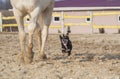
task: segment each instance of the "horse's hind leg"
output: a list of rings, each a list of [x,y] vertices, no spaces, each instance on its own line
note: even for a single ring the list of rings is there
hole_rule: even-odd
[[[30,13],[31,18],[30,21],[30,25],[28,27],[29,38],[28,41],[28,50],[26,54],[25,61],[27,63],[31,63],[33,58],[33,50],[32,52],[33,44],[33,34],[35,30],[38,25],[38,20],[40,12],[41,13],[39,8],[35,8],[33,11],[33,12]]]
[[[20,62],[24,62],[24,58],[25,50],[25,37],[24,26],[23,19],[24,15],[22,14],[23,13],[16,9],[12,9],[14,10],[14,14],[16,18],[17,24],[18,24],[19,36],[20,44],[21,52],[19,56]]]

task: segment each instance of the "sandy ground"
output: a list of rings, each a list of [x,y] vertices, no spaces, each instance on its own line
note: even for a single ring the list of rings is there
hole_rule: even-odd
[[[0,79],[120,79],[120,35],[118,34],[106,34],[100,35],[100,34],[80,35],[70,35],[70,38],[73,44],[73,48],[72,55],[69,57],[63,56],[60,49],[60,41],[58,35],[49,35],[48,42],[47,40],[46,52],[48,59],[49,60],[43,61],[38,61],[38,53],[37,42],[35,41],[36,37],[35,36],[34,43],[34,49],[33,49],[35,53],[34,59],[32,63],[27,65],[18,65],[18,54],[20,50],[19,45],[18,35],[16,34],[0,34]]]

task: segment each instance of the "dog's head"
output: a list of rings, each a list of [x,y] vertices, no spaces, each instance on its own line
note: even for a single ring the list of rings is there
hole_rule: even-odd
[[[69,41],[69,37],[68,36],[63,34],[64,35],[60,35],[60,39],[62,44],[67,48],[68,43]]]
[[[67,33],[65,34],[60,34],[59,37],[60,35],[61,44],[64,45],[65,48],[68,49],[69,42],[70,42],[69,38],[69,34],[71,31],[70,32],[70,27],[67,28]],[[61,33],[60,29],[59,31],[58,29],[58,33]]]

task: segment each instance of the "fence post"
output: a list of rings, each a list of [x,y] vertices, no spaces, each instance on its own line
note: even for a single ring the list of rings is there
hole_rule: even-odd
[[[64,12],[62,10],[61,15],[62,15],[61,22],[62,30],[62,34],[64,34]]]
[[[90,11],[91,22],[92,34],[94,33],[93,30],[94,30],[93,25],[93,20],[94,18],[92,10],[91,13]]]
[[[0,32],[2,32],[2,13],[0,11]]]

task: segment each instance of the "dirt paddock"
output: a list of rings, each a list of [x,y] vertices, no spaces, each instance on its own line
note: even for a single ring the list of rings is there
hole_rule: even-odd
[[[34,59],[32,63],[28,65],[18,65],[18,54],[20,50],[19,45],[18,34],[9,34],[5,33],[7,34],[0,34],[0,79],[120,79],[120,35],[118,34],[97,34],[77,35],[70,35],[70,38],[72,42],[73,46],[72,54],[69,58],[65,55],[63,56],[60,49],[60,43],[59,36],[57,35],[49,35],[48,40],[46,46],[46,52],[48,59],[44,61],[38,61],[38,50],[37,46],[36,37],[34,39],[34,46],[33,51],[35,52]]]

